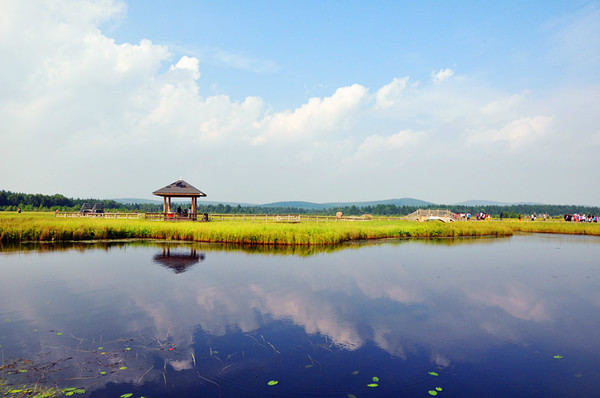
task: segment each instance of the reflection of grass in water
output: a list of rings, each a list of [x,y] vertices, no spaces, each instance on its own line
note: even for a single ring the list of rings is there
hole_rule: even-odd
[[[19,243],[10,243],[0,244],[0,253],[5,254],[15,254],[31,252],[40,253],[45,253],[76,250],[80,252],[91,249],[109,250],[126,246],[131,247],[144,247],[160,249],[167,248],[185,251],[192,248],[200,252],[237,252],[249,254],[281,256],[295,256],[306,257],[319,254],[330,253],[346,250],[359,249],[366,246],[385,245],[397,245],[415,242],[431,245],[449,246],[471,244],[481,244],[488,243],[490,239],[497,239],[497,237],[459,237],[455,238],[413,238],[407,239],[389,238],[373,240],[342,242],[336,245],[272,245],[250,244],[216,243],[191,242],[181,241],[166,241],[150,239],[111,240],[91,241],[47,242],[30,241]]]

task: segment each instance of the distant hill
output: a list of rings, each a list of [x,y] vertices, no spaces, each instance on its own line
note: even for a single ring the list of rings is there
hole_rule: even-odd
[[[260,207],[271,208],[275,207],[288,208],[294,208],[310,210],[322,210],[336,208],[356,206],[357,208],[368,206],[374,207],[378,205],[394,205],[400,207],[408,206],[413,207],[424,207],[437,204],[413,198],[402,198],[398,199],[393,199],[372,201],[352,202],[332,202],[320,203],[305,201],[285,201],[262,204],[253,204],[238,202],[221,202],[200,200],[198,205],[228,205],[235,208],[239,205],[245,207]],[[531,202],[503,202],[487,200],[469,200],[457,203],[453,206],[477,207],[480,206],[502,206],[525,205],[542,205],[541,203]],[[113,201],[124,204],[162,204],[163,200],[156,200],[136,198],[118,198]],[[181,198],[173,198],[173,203],[185,202],[189,202],[189,199]]]
[[[415,207],[432,205],[433,203],[411,198],[403,198],[399,199],[392,199],[375,201],[353,202],[339,202],[319,203],[300,201],[287,201],[270,203],[259,205],[262,207],[290,207],[306,209],[319,210],[327,209],[331,208],[348,207],[354,206],[359,207],[383,205],[393,205],[401,207],[406,206],[411,206]]]
[[[119,198],[115,199],[111,199],[114,201],[118,203],[127,204],[161,204],[164,202],[161,200],[153,200],[134,198]]]
[[[456,205],[463,206],[502,206],[525,205],[541,205],[541,203],[529,202],[513,202],[511,203],[507,202],[503,202],[484,200],[471,200],[467,201],[456,203]]]

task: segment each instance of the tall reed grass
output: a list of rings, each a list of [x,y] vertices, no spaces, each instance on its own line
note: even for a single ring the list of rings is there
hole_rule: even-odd
[[[575,224],[556,222],[526,222],[498,221],[441,223],[437,222],[377,221],[362,222],[296,223],[256,223],[251,221],[197,222],[167,222],[140,220],[125,220],[93,218],[56,218],[50,213],[25,213],[18,215],[12,213],[0,215],[0,242],[106,240],[140,238],[145,239],[180,240],[202,242],[265,245],[327,245],[356,240],[391,238],[428,238],[474,236],[509,236],[516,231],[537,232],[571,233],[600,235],[600,227],[596,224]]]

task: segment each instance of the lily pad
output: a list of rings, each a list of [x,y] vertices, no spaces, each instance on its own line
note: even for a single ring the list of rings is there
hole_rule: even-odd
[[[127,351],[130,351],[131,349],[132,348],[128,347],[124,349]]]
[[[270,386],[274,386],[278,384],[279,382],[276,380],[272,380],[267,383]]]
[[[63,335],[63,332],[58,332],[55,334],[59,336]]]
[[[101,351],[105,348],[103,347],[98,347],[98,350]]]
[[[352,372],[353,375],[357,375],[360,373],[358,372],[360,371],[356,370]]]
[[[436,387],[435,390],[439,392],[443,391],[442,390],[442,388],[440,387]]]
[[[429,390],[428,393],[433,396],[437,396],[438,394],[439,393],[435,390]]]
[[[438,376],[440,375],[436,372],[431,371],[427,373],[430,375],[433,376]]]
[[[19,369],[18,372],[21,373],[26,373],[29,371],[24,369]]]
[[[563,359],[563,356],[559,355],[554,355],[554,359]]]
[[[121,370],[126,370],[127,368],[127,366],[123,366],[118,368]]]
[[[372,381],[375,382],[379,382],[379,378],[375,376],[376,377],[372,377]]]
[[[107,372],[105,371],[101,371],[100,374],[102,375],[106,375]]]
[[[367,387],[374,388],[380,386],[376,383],[371,383],[367,385]]]
[[[122,398],[128,398],[133,396],[133,393],[125,393],[127,394],[123,394],[119,397]]]

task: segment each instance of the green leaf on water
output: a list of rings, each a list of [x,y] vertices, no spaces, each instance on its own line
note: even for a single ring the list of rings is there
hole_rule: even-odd
[[[65,394],[66,396],[70,396],[74,395],[74,392],[72,391],[67,392]]]
[[[559,355],[554,355],[554,359],[563,359],[563,356]]]
[[[442,390],[442,388],[440,387],[436,387],[435,390],[439,392],[443,391]]]
[[[79,394],[85,394],[85,390],[83,389],[76,389],[75,388],[74,393]]]
[[[124,349],[127,351],[130,351],[131,349],[132,348],[128,347]]]
[[[438,394],[438,392],[434,390],[429,390],[428,393],[433,396],[437,396]]]
[[[379,378],[375,376],[376,377],[372,377],[373,382],[379,382]]]
[[[105,371],[101,371],[100,374],[102,375],[104,375],[108,372]]]
[[[21,373],[26,373],[29,371],[24,369],[19,369],[18,372]]]
[[[307,364],[309,365],[305,365],[305,368],[310,368],[314,366],[311,364]]]
[[[65,388],[61,391],[66,392],[71,392],[76,390],[76,388],[74,387],[70,387],[72,388]]]
[[[121,370],[126,370],[127,368],[127,366],[123,366],[118,368]]]
[[[96,349],[100,351],[104,349],[104,347],[98,347],[98,348]]]
[[[104,352],[101,352],[100,355],[105,355],[108,353]]]
[[[55,334],[59,336],[64,334],[62,333],[64,332],[59,332]]]
[[[8,393],[13,394],[19,393],[23,391],[22,389],[11,389],[13,390],[9,390]]]
[[[278,384],[278,381],[274,380],[272,380],[267,383],[269,386],[273,386]]]
[[[439,374],[435,372],[431,371],[427,373],[430,375],[433,376],[439,376]]]
[[[122,398],[128,398],[133,396],[133,393],[125,393],[127,394],[123,394],[119,397]]]
[[[367,387],[374,388],[380,386],[376,383],[371,383],[367,385]]]
[[[360,371],[356,370],[352,372],[353,375],[357,375],[360,373],[358,372]]]

